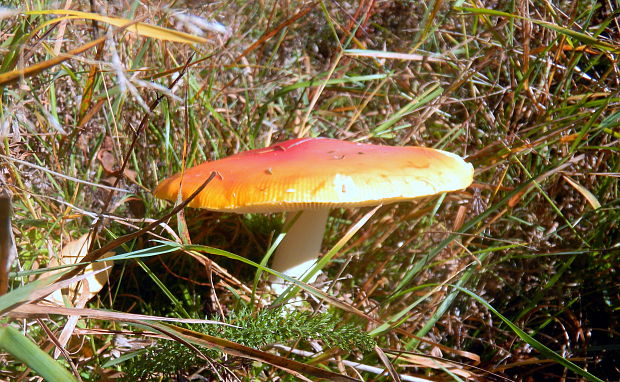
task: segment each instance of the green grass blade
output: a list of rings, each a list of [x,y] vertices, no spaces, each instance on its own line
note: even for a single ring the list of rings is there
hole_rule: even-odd
[[[433,86],[432,86],[419,96],[414,99],[394,114],[384,122],[372,130],[373,135],[380,135],[403,118],[430,101],[442,94],[443,90],[438,84]]]
[[[350,83],[364,82],[384,79],[390,76],[389,72],[388,74],[376,74],[355,76],[340,78],[333,78],[323,82],[326,86],[333,85],[340,85]],[[321,82],[321,78],[327,75],[327,73],[323,73],[316,78],[308,81],[302,81],[285,87],[275,93],[271,100],[272,101],[294,90],[316,86],[320,86]]]
[[[12,307],[23,303],[30,300],[32,295],[41,289],[52,284],[61,277],[65,273],[59,273],[48,277],[36,280],[11,291],[5,295],[0,296],[0,314],[4,313]]]
[[[33,342],[13,327],[9,326],[0,327],[0,347],[17,359],[23,362],[46,380],[50,382],[66,382],[77,381],[73,375],[50,356],[42,350]]]
[[[137,263],[170,300],[174,305],[177,310],[187,318],[191,318],[191,315],[187,312],[182,303],[169,289],[166,284],[162,282],[156,274],[152,272],[150,268],[141,260],[136,260]]]
[[[439,307],[435,311],[429,320],[425,324],[415,335],[419,338],[424,337],[436,325],[439,320],[450,308],[458,295],[458,291],[452,291],[443,299]],[[458,280],[457,285],[460,287],[467,285],[467,284],[477,271],[477,263],[473,263],[474,266],[470,266]],[[406,350],[414,349],[420,342],[417,338],[414,338],[405,345]],[[488,255],[488,253],[483,253],[478,258],[481,264]]]
[[[547,347],[543,344],[528,334],[499,312],[485,300],[469,290],[459,286],[452,285],[452,287],[472,297],[482,304],[505,323],[516,334],[524,341],[537,350],[544,356],[555,361],[573,372],[586,378],[591,381],[602,382],[604,381],[593,375],[572,362],[566,359]]]
[[[473,14],[495,16],[520,19],[523,20],[527,20],[533,23],[544,27],[569,37],[571,37],[587,45],[593,46],[604,51],[615,52],[619,52],[620,50],[618,46],[601,41],[595,37],[563,27],[551,23],[546,21],[528,18],[514,14],[491,9],[474,8],[466,7],[462,7],[457,10],[468,12]]]

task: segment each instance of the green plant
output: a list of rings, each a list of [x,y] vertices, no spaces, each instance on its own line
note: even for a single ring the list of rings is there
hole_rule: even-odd
[[[351,323],[340,326],[338,318],[332,314],[293,311],[288,313],[282,309],[265,309],[255,312],[245,307],[236,311],[231,311],[224,322],[231,325],[189,325],[188,328],[202,333],[227,339],[252,348],[261,348],[276,344],[291,344],[296,342],[319,341],[328,349],[339,348],[347,352],[371,350],[375,342],[366,334]],[[125,373],[124,380],[159,380],[162,376],[169,377],[207,368],[207,373],[213,373],[213,368],[224,375],[229,369],[248,368],[249,364],[242,359],[235,357],[222,358],[222,352],[198,346],[199,353],[185,344],[168,339],[158,341],[145,349],[129,355],[129,359],[120,364]]]

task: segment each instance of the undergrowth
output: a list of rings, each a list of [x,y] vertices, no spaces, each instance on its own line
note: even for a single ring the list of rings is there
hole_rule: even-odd
[[[0,7],[0,188],[12,194],[12,222],[7,211],[0,212],[0,266],[6,262],[12,232],[18,257],[11,267],[0,267],[8,293],[0,296],[0,380],[22,380],[41,377],[55,381],[91,381],[111,378],[278,379],[290,374],[320,379],[361,378],[368,380],[620,380],[618,264],[620,260],[620,149],[620,40],[617,2],[577,1],[296,1],[153,2],[132,0],[76,2],[10,1]],[[190,166],[292,138],[319,136],[386,145],[422,145],[457,153],[475,166],[474,184],[462,191],[369,209],[337,209],[331,212],[322,252],[332,257],[313,289],[302,286],[287,304],[270,293],[267,277],[255,279],[262,260],[278,240],[284,220],[282,215],[237,215],[187,209],[171,213],[172,204],[155,199],[150,191],[163,179]],[[87,232],[93,237],[82,253],[87,263],[105,254],[116,259],[104,284],[87,290],[61,280],[82,270],[72,263],[57,274],[65,249]],[[63,287],[65,307],[43,303],[46,292]],[[187,321],[211,316],[240,328]],[[208,340],[182,331],[187,327],[214,337]],[[219,339],[232,341],[232,349],[212,344]],[[49,12],[67,5],[73,13]],[[176,321],[174,326],[161,326],[164,319]]]

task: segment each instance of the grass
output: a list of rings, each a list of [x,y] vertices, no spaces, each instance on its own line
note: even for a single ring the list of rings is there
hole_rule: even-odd
[[[161,3],[124,1],[71,3],[75,18],[42,12],[60,6],[50,1],[5,2],[0,23],[0,187],[12,194],[14,237],[19,256],[9,272],[9,293],[1,296],[0,379],[16,380],[42,376],[50,380],[124,378],[275,379],[293,375],[334,380],[532,380],[553,379],[619,380],[618,309],[620,129],[617,4],[580,1],[570,3],[500,2],[269,2]],[[476,168],[474,185],[461,192],[370,209],[332,211],[324,244],[327,261],[319,282],[335,282],[328,293],[300,283],[292,298],[310,303],[277,309],[264,281],[253,283],[259,265],[283,229],[283,216],[222,214],[188,209],[178,213],[149,193],[159,181],[189,166],[299,136],[319,136],[392,145],[422,145],[444,149],[466,157]],[[49,268],[67,244],[88,232],[95,236],[86,263],[111,250],[116,260],[104,289],[78,293],[69,310],[44,306],[38,299],[67,284],[81,267],[58,260],[65,274]],[[144,23],[118,28],[102,15]],[[158,317],[177,320],[165,326]],[[7,254],[3,230],[2,257]]]

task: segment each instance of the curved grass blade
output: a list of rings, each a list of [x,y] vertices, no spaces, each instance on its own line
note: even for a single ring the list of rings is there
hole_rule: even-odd
[[[58,22],[65,18],[69,19],[80,18],[93,20],[105,23],[118,27],[127,27],[127,31],[146,37],[154,38],[160,40],[190,44],[197,43],[205,43],[209,40],[205,38],[178,31],[128,19],[105,16],[94,13],[84,12],[73,10],[63,9],[65,10],[51,10],[29,11],[23,13],[27,15],[65,15],[68,17],[59,17]]]
[[[591,381],[602,382],[604,381],[593,375],[572,362],[566,359],[549,348],[528,334],[516,325],[510,320],[504,316],[485,300],[466,288],[454,285],[449,285],[452,287],[470,296],[485,306],[489,310],[499,318],[516,334],[524,341],[541,353],[544,356],[555,361],[573,372],[586,378]]]
[[[231,259],[240,261],[256,268],[263,272],[271,274],[284,280],[293,285],[279,297],[272,304],[276,305],[286,301],[285,297],[291,296],[296,292],[291,288],[300,288],[320,299],[326,301],[330,304],[346,311],[361,313],[349,305],[340,301],[324,292],[323,291],[303,282],[248,259],[230,252],[216,248],[202,245],[183,245],[173,242],[157,241],[179,250],[189,251],[198,256],[205,256],[200,252],[208,253],[213,255],[226,257]],[[319,269],[321,263],[316,263],[315,268]]]

